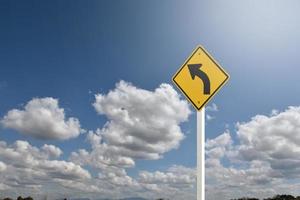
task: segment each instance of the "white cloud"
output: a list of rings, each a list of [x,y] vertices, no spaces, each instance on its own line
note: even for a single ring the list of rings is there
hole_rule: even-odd
[[[290,107],[282,112],[272,112],[270,116],[261,115],[257,115],[248,122],[238,123],[236,124],[238,142],[234,143],[228,131],[214,139],[206,141],[206,163],[207,199],[216,199],[225,198],[227,199],[248,196],[264,198],[264,197],[282,193],[290,193],[299,196],[299,192],[294,189],[300,182],[300,111],[300,107]],[[223,164],[223,159],[227,160],[227,165]]]
[[[79,166],[71,162],[62,161],[54,160],[50,160],[52,161],[45,160],[47,161],[42,161],[36,166],[40,169],[46,172],[47,173],[47,177],[70,180],[83,179],[87,179],[91,178],[91,177],[90,173]]]
[[[279,111],[277,109],[273,109],[270,114],[272,116],[278,115]]]
[[[294,178],[296,177],[300,178],[300,127],[300,107],[290,107],[283,112],[270,116],[258,115],[252,118],[250,122],[237,124],[237,134],[241,143],[237,150],[236,155],[237,159],[249,161],[256,160],[262,160],[268,162],[275,171],[282,176]]]
[[[63,153],[61,149],[51,144],[45,144],[40,147],[32,146],[29,142],[20,140],[10,145],[0,141],[0,160],[4,162],[2,167],[5,173],[0,173],[0,189],[4,190],[4,194],[12,194],[16,191],[24,196],[34,194],[38,200],[45,193],[54,194],[52,200],[62,196],[71,197],[83,197],[96,198],[100,196],[116,199],[133,196],[139,196],[147,198],[167,198],[176,200],[185,199],[195,199],[195,170],[181,166],[174,166],[164,171],[149,172],[145,171],[140,172],[137,178],[129,176],[126,170],[135,167],[135,159],[160,159],[164,153],[178,147],[184,136],[180,124],[188,119],[191,112],[186,101],[180,99],[180,95],[169,84],[163,84],[153,91],[140,89],[128,83],[122,81],[117,84],[115,89],[106,94],[97,94],[93,106],[99,114],[106,116],[108,121],[103,128],[88,132],[86,138],[90,144],[90,148],[73,151],[69,157],[69,161],[59,160]],[[58,137],[63,131],[59,128],[54,128],[54,124],[59,123],[58,127],[70,128],[68,122],[74,118],[65,119],[64,109],[58,107],[58,100],[46,98],[44,99],[34,99],[27,103],[24,110],[11,109],[2,120],[2,124],[26,134],[41,138],[49,138],[66,139]],[[43,129],[40,123],[48,127]],[[85,167],[92,170],[92,175]],[[80,132],[79,121],[77,128]]]
[[[275,188],[272,184],[276,185],[277,181],[273,176],[275,176],[269,163],[259,160],[254,160],[250,162],[241,162],[237,165],[234,160],[230,160],[230,154],[233,148],[238,148],[232,144],[232,140],[229,133],[225,131],[225,133],[212,140],[207,141],[206,150],[206,199],[210,200],[219,199],[225,199],[240,198],[245,196],[256,197],[264,197],[276,194],[274,190],[273,193],[267,192],[267,188]],[[225,165],[223,163],[223,159],[229,159],[229,164]]]
[[[215,112],[219,111],[219,110],[218,106],[214,103],[210,104],[212,105],[206,106],[206,108],[205,108],[207,112]],[[206,114],[206,117],[207,121],[211,121],[215,119],[216,117],[210,114]]]
[[[139,181],[143,183],[145,183],[160,184],[158,183],[173,185],[178,185],[183,186],[181,185],[186,185],[190,186],[191,184],[195,183],[196,176],[196,172],[195,169],[188,168],[181,166],[173,166],[166,171],[168,172],[154,171],[156,172],[141,171],[139,174]]]
[[[208,149],[219,147],[224,147],[229,146],[232,142],[230,134],[228,130],[226,132],[219,136],[211,140],[209,139],[207,139],[206,144],[205,144]]]
[[[53,145],[44,144],[42,148],[43,151],[50,157],[58,158],[62,154],[62,150],[59,148]]]
[[[79,135],[81,130],[79,120],[75,118],[71,118],[65,119],[65,113],[64,109],[59,107],[58,100],[50,97],[45,98],[35,98],[31,100],[25,105],[24,110],[14,109],[10,110],[3,118],[1,122],[4,127],[13,129],[23,134],[29,135],[41,139],[56,139],[63,140],[73,138]]]
[[[99,165],[101,166],[99,173],[97,178],[92,181],[94,182],[87,185],[97,188],[101,187],[102,191],[91,191],[95,194],[99,194],[106,195],[112,198],[124,198],[124,196],[139,196],[152,199],[155,198],[165,198],[177,200],[186,199],[195,199],[196,191],[195,183],[196,180],[195,169],[182,166],[173,166],[169,168],[165,171],[157,171],[153,172],[145,171],[140,171],[137,180],[127,175],[126,170],[121,167],[109,165],[104,166],[103,163]],[[94,164],[104,162],[102,161],[96,161],[91,163],[93,167],[94,166],[98,166]],[[113,191],[113,194],[109,194],[108,191]],[[88,152],[85,152],[87,157],[89,156]],[[84,158],[83,154],[80,158]]]
[[[6,170],[7,168],[6,164],[0,161],[0,173]]]
[[[58,148],[52,145],[45,145],[41,148],[38,148],[31,145],[26,141],[17,140],[14,144],[10,145],[6,144],[6,142],[0,141],[0,161],[0,188],[6,188],[6,190],[13,189],[10,192],[17,190],[20,191],[26,188],[30,191],[34,190],[38,190],[58,180],[62,181],[66,180],[75,181],[84,181],[90,179],[91,177],[90,173],[82,167],[71,162],[60,160],[53,160],[51,159],[53,152],[56,156],[61,153]],[[6,173],[1,173],[4,169]]]
[[[174,165],[166,170],[165,172],[161,171],[150,172],[146,171],[142,171],[139,173],[138,180],[141,186],[152,192],[152,198],[161,198],[163,197],[169,199],[196,199],[196,170],[193,168],[189,168],[187,167]]]
[[[214,118],[215,120],[215,117],[208,114],[206,114],[206,119],[209,121],[213,120]]]
[[[205,110],[206,108],[206,111],[212,112],[216,112],[219,111],[219,110],[218,106],[214,103],[210,104],[212,105],[206,106]]]
[[[124,169],[120,169],[108,168],[100,173],[99,172],[98,178],[106,182],[106,183],[108,182],[116,186],[124,186],[128,187],[133,186],[137,186],[138,188],[138,184],[137,181],[132,178],[133,177],[128,176],[125,170]]]
[[[105,185],[113,188],[114,194],[109,194],[115,198],[122,197],[122,195],[132,193],[128,196],[141,196],[154,198],[154,196],[161,197],[167,196],[173,199],[193,199],[195,194],[190,191],[194,190],[195,178],[194,170],[178,166],[174,166],[165,172],[150,172],[144,171],[140,173],[139,177],[135,179],[127,175],[126,169],[134,167],[136,159],[160,159],[164,153],[178,147],[180,142],[184,137],[179,125],[187,119],[191,112],[187,103],[185,100],[181,100],[179,95],[169,84],[163,84],[158,88],[153,91],[150,91],[137,88],[129,83],[122,81],[117,84],[115,89],[106,94],[96,94],[96,100],[93,105],[97,112],[106,116],[108,121],[103,128],[88,132],[87,139],[91,146],[91,151],[81,149],[71,154],[70,161],[82,166],[89,166],[95,169],[99,172],[96,185]],[[185,188],[185,192],[183,193],[181,188]],[[108,191],[101,191],[105,193]]]
[[[119,148],[115,146],[111,146],[102,141],[101,132],[98,128],[96,132],[89,131],[88,136],[87,134],[87,139],[90,143],[92,147],[92,151],[88,152],[87,150],[83,149],[81,149],[76,152],[72,152],[70,159],[73,162],[82,165],[88,165],[98,169],[104,170],[111,169],[119,170],[123,168],[127,168],[132,167],[136,164],[133,158],[126,156],[122,156],[122,153],[121,153]]]
[[[179,124],[187,120],[191,112],[186,101],[181,99],[178,93],[169,84],[161,84],[160,87],[152,91],[141,89],[136,87],[131,84],[121,80],[113,91],[112,89],[108,94],[96,94],[96,100],[93,105],[98,113],[106,116],[109,120],[101,131],[101,136],[108,145],[117,147],[121,155],[134,158],[151,159],[156,159],[160,158],[162,154],[170,150],[178,147],[180,142],[184,137]]]

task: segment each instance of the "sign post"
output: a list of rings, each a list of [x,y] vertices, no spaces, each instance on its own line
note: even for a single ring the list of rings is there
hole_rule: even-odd
[[[197,111],[197,200],[205,200],[205,106],[209,101],[227,81],[229,79],[229,75],[221,67],[203,47],[199,46],[194,51],[191,56],[190,56],[176,73],[173,77],[173,81],[175,84],[182,92],[189,101],[190,101]]]
[[[205,198],[205,144],[205,107],[204,107],[199,111],[197,111],[197,200],[204,200]]]

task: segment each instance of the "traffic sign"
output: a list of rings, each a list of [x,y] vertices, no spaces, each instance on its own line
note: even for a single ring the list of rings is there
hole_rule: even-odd
[[[212,57],[203,47],[199,46],[194,51],[191,55],[173,77],[173,81],[197,110],[201,110],[201,109],[218,91],[227,81],[229,79],[229,75],[225,71]]]

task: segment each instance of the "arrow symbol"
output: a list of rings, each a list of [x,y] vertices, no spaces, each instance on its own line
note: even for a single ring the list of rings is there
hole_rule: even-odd
[[[210,81],[207,75],[207,74],[200,70],[200,69],[202,65],[203,64],[189,64],[188,67],[190,73],[193,80],[194,80],[196,75],[198,77],[202,80],[204,87],[204,93],[205,95],[209,95],[210,93]]]

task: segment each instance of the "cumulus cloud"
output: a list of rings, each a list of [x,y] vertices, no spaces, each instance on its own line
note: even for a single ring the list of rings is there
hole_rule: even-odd
[[[119,148],[115,146],[111,146],[103,141],[102,142],[101,132],[99,128],[96,132],[89,131],[86,139],[90,142],[92,149],[90,152],[84,149],[80,149],[76,152],[71,152],[70,160],[75,163],[82,165],[88,165],[101,170],[106,170],[111,169],[109,170],[119,171],[120,169],[132,167],[136,164],[133,158],[127,156],[123,156]]]
[[[160,184],[176,185],[181,187],[183,185],[187,185],[189,186],[195,183],[196,175],[196,170],[194,169],[181,166],[176,166],[176,165],[169,168],[166,172],[156,171],[155,172],[141,171],[139,174],[139,181],[143,183]]]
[[[102,160],[103,155],[98,151],[95,155],[93,151],[90,153],[84,150],[74,153],[71,157],[71,162],[78,163],[85,165],[87,164],[99,170],[98,176],[93,181],[93,183],[87,184],[99,189],[100,185],[102,190],[93,190],[94,194],[100,193],[116,199],[126,196],[139,196],[147,198],[160,198],[162,197],[176,200],[185,199],[195,199],[196,191],[195,193],[196,174],[195,169],[182,166],[173,166],[164,171],[157,171],[153,172],[145,171],[140,171],[138,176],[136,179],[128,175],[125,169],[128,167],[134,167],[127,164],[124,165],[120,163],[112,163],[112,161]],[[108,191],[113,191],[113,194],[109,194]],[[75,184],[76,187],[79,184]]]
[[[46,172],[48,176],[46,177],[50,177],[54,178],[71,180],[82,179],[86,179],[91,178],[91,176],[89,172],[85,170],[81,167],[71,162],[61,161],[55,160],[51,160],[53,161],[44,161],[39,163],[38,165],[39,169],[40,169]]]
[[[114,185],[115,186],[122,186],[130,187],[134,186],[138,187],[138,182],[131,177],[127,175],[127,172],[123,169],[118,169],[118,170],[111,168],[107,168],[107,169],[98,174],[98,178],[107,183],[108,182]]]
[[[181,99],[179,94],[169,84],[162,84],[153,91],[144,90],[136,87],[129,83],[122,81],[117,84],[115,89],[110,91],[106,94],[97,94],[93,105],[98,114],[105,116],[108,120],[103,127],[86,133],[86,140],[91,146],[85,149],[78,149],[70,154],[68,161],[60,159],[63,152],[59,147],[49,144],[38,147],[32,146],[29,142],[20,140],[10,144],[0,140],[0,188],[5,196],[17,190],[19,194],[56,194],[52,199],[67,195],[79,197],[99,198],[99,194],[105,197],[116,199],[132,196],[139,196],[147,198],[167,198],[176,200],[185,199],[195,199],[195,169],[182,166],[173,166],[164,171],[141,171],[136,178],[127,174],[127,169],[135,166],[136,159],[157,159],[162,158],[163,154],[178,147],[184,136],[180,124],[188,119],[191,112],[187,102]],[[59,108],[57,100],[50,98],[34,99],[27,103],[23,110],[14,109],[8,112],[1,122],[5,127],[14,129],[25,134],[46,139],[66,139],[71,137],[61,137],[75,132],[67,131],[73,129],[78,130],[77,135],[80,131],[80,125],[78,120],[73,118],[66,119],[63,108]],[[77,125],[70,123],[70,121],[78,121]],[[85,169],[92,169],[92,173]]]
[[[0,173],[6,170],[7,168],[6,164],[0,161]]]
[[[280,113],[274,114],[274,113],[270,116],[258,115],[252,118],[249,122],[237,124],[237,135],[241,143],[231,155],[236,159],[250,162],[255,160],[259,160],[267,162],[273,170],[273,176],[289,178],[300,178],[300,107],[289,107],[288,109]]]
[[[75,118],[70,118],[66,119],[64,109],[59,107],[58,100],[50,97],[45,98],[35,98],[31,100],[25,105],[24,110],[16,109],[12,109],[5,115],[1,121],[1,124],[6,128],[10,128],[15,130],[21,133],[41,139],[56,139],[63,140],[77,137],[80,133],[81,130],[79,120]]]
[[[179,95],[169,84],[163,84],[153,91],[150,91],[138,88],[127,82],[120,81],[114,90],[109,91],[107,94],[97,94],[93,105],[98,114],[106,116],[108,120],[104,127],[95,131],[89,131],[86,138],[91,146],[91,150],[81,149],[71,153],[70,161],[81,166],[90,166],[98,171],[97,181],[96,185],[101,185],[101,188],[108,186],[114,190],[113,198],[118,198],[117,194],[123,195],[129,192],[134,196],[135,192],[137,196],[156,198],[167,196],[172,199],[193,199],[195,194],[191,191],[195,190],[194,186],[195,182],[195,177],[194,170],[180,166],[174,166],[165,172],[156,171],[156,172],[141,171],[137,179],[132,178],[127,174],[126,169],[134,167],[136,159],[160,159],[164,153],[178,147],[180,142],[184,137],[179,124],[186,121],[191,112],[187,103],[185,100],[181,100]]]
[[[106,116],[109,120],[101,130],[101,135],[107,144],[117,147],[122,155],[135,158],[150,159],[156,159],[160,158],[162,154],[170,150],[178,147],[180,142],[184,137],[179,124],[187,120],[191,112],[187,103],[185,100],[181,100],[179,95],[169,84],[162,84],[153,91],[144,90],[136,87],[131,84],[123,81],[116,84],[116,88],[107,94],[99,94],[95,95],[96,101],[92,104],[98,113]]]
[[[245,195],[254,196],[262,198],[284,192],[289,191],[293,194],[300,195],[293,189],[300,181],[300,111],[300,107],[290,107],[282,112],[277,111],[272,111],[269,116],[263,115],[256,115],[247,122],[240,122],[236,124],[237,135],[236,133],[237,140],[234,144],[232,137],[228,131],[214,139],[206,141],[206,163],[207,199],[217,199],[226,197],[227,199],[245,196]],[[224,159],[228,161],[224,164]]]
[[[0,187],[8,189],[11,188],[27,188],[35,190],[60,179],[61,181],[66,180],[77,181],[90,179],[91,177],[90,173],[82,167],[71,162],[60,160],[54,160],[50,158],[60,155],[62,153],[60,149],[52,145],[45,145],[40,148],[31,145],[26,141],[19,140],[10,145],[3,141],[0,141]],[[4,169],[6,173],[1,173]]]
[[[58,158],[63,153],[61,149],[53,145],[44,144],[42,148],[43,151],[50,157]]]
[[[164,171],[158,171],[152,172],[146,171],[142,171],[139,173],[138,180],[141,186],[152,192],[153,196],[152,197],[160,198],[162,197],[170,199],[196,199],[196,171],[194,168],[190,168],[182,166],[175,165]]]
[[[210,149],[218,147],[218,148],[222,147],[223,148],[227,146],[231,145],[232,142],[230,134],[228,130],[226,132],[219,136],[211,140],[209,139],[207,139],[206,144],[205,143],[206,148]]]

